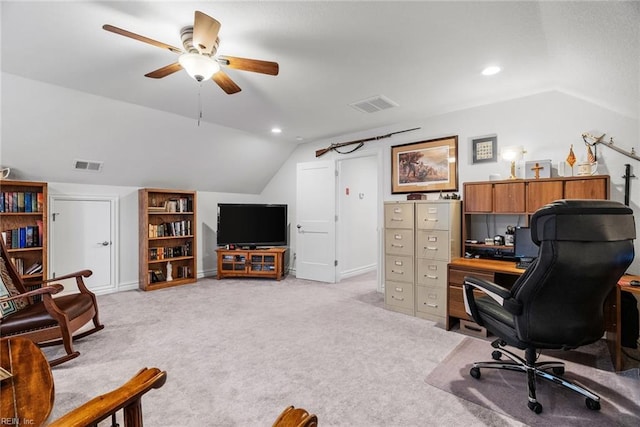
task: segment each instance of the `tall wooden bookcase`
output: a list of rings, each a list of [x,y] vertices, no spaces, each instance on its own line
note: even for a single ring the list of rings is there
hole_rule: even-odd
[[[139,190],[139,288],[146,291],[192,283],[196,281],[196,253],[197,249],[196,232],[197,220],[196,222],[197,200],[195,191],[145,188]]]
[[[35,284],[47,278],[47,221],[48,215],[47,206],[48,188],[46,182],[4,180],[0,180],[0,230],[12,260],[17,267],[26,285]]]

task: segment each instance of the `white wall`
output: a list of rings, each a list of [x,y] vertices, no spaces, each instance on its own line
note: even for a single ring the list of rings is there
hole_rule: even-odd
[[[352,155],[342,155],[331,152],[320,159],[344,159],[350,156],[381,152],[383,157],[381,174],[383,183],[382,199],[387,200],[405,200],[406,194],[391,194],[390,175],[391,171],[390,146],[454,135],[458,135],[458,170],[460,191],[462,182],[488,180],[491,173],[497,173],[506,178],[509,174],[509,164],[502,162],[472,165],[471,139],[495,133],[498,138],[498,148],[509,145],[523,145],[527,151],[526,160],[551,159],[554,164],[565,159],[572,143],[574,151],[579,159],[586,156],[586,149],[581,137],[582,132],[607,133],[607,138],[613,136],[616,145],[628,151],[635,147],[636,152],[640,152],[640,126],[638,118],[627,117],[593,104],[557,91],[551,91],[531,96],[428,118],[422,121],[401,124],[304,144],[297,148],[262,192],[262,199],[276,199],[280,202],[289,204],[289,216],[291,221],[295,221],[296,163],[315,161],[315,150],[325,147],[332,143],[343,142],[380,135],[418,126],[422,129],[367,143],[364,148]],[[598,149],[599,173],[611,175],[611,199],[624,202],[624,165],[630,163],[636,176],[640,175],[640,163],[601,145]],[[631,184],[631,206],[634,210],[637,224],[640,210],[640,184],[636,178]],[[636,239],[637,256],[629,271],[638,274],[640,270],[640,239]],[[291,252],[295,253],[295,234],[291,234]],[[438,194],[430,194],[429,198],[436,198]]]
[[[339,177],[338,200],[338,266],[340,277],[345,278],[368,271],[373,270],[377,267],[378,247],[378,180],[378,160],[376,156],[367,156],[341,160],[338,164]]]

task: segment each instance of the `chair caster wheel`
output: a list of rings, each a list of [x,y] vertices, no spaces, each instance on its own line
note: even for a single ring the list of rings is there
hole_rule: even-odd
[[[542,405],[538,402],[528,402],[528,405],[529,409],[533,411],[534,413],[539,414],[542,412]]]
[[[473,378],[478,379],[481,377],[481,373],[479,368],[475,367],[472,367],[470,370],[470,374]]]
[[[491,353],[492,359],[496,360],[500,360],[502,356],[502,352],[496,350]]]
[[[600,410],[601,408],[600,402],[589,398],[587,398],[585,402],[588,409],[593,410]]]
[[[554,367],[553,369],[552,367],[552,372],[556,375],[564,375],[565,371],[565,368],[563,367]]]

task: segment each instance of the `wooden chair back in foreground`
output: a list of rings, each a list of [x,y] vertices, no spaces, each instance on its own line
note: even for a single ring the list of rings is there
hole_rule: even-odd
[[[81,353],[74,350],[73,340],[84,337],[100,330],[104,327],[99,320],[96,297],[85,285],[83,278],[88,277],[93,273],[89,270],[84,270],[37,283],[26,286],[11,259],[4,243],[0,237],[0,337],[19,336],[27,338],[40,346],[58,345],[63,343],[66,354],[49,362],[52,367],[76,357]],[[79,292],[54,298],[53,295],[63,290],[63,284],[49,284],[49,282],[75,278]],[[93,328],[74,335],[75,332],[92,320]]]
[[[96,397],[83,405],[70,412],[48,425],[50,427],[70,427],[93,426],[110,417],[118,411],[123,410],[124,427],[143,427],[143,417],[141,401],[143,395],[150,390],[162,387],[166,381],[166,372],[161,371],[157,368],[144,368],[126,383],[120,387],[103,395]]]
[[[294,406],[289,406],[281,413],[274,423],[272,427],[317,427],[318,423],[317,416],[314,414],[310,414],[305,409],[299,408],[294,408]]]
[[[0,411],[3,420],[11,424],[44,425],[50,414],[54,403],[54,384],[50,366],[41,350],[30,340],[20,337],[0,339],[0,367],[9,374],[8,378],[2,380],[0,384]],[[116,412],[123,410],[124,427],[143,427],[143,419],[141,403],[142,396],[151,389],[162,387],[166,381],[166,373],[156,368],[144,368],[119,388],[93,399],[47,425],[51,427],[74,427],[97,426],[99,422],[110,417],[115,418]]]

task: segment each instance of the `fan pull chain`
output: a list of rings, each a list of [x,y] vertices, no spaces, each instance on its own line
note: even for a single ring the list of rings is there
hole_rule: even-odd
[[[197,122],[199,127],[200,125],[200,123],[203,116],[202,107],[202,102],[201,95],[202,85],[200,82],[199,86],[198,95],[198,110],[199,112],[198,117],[198,121]]]

